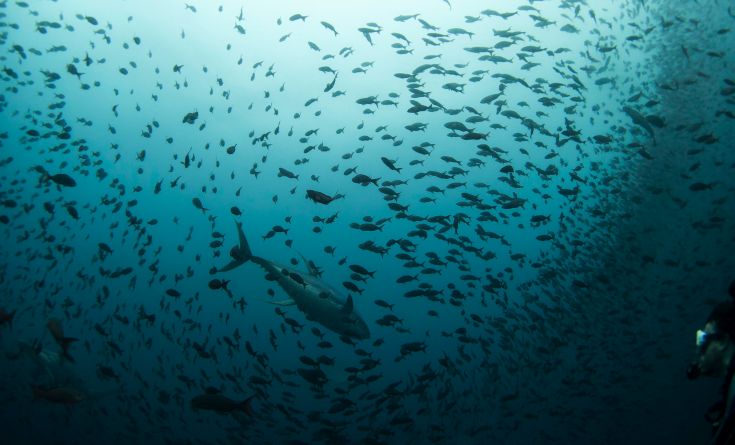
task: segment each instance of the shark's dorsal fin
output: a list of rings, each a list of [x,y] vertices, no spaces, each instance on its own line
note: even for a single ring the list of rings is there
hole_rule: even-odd
[[[351,295],[349,295],[345,303],[341,309],[342,314],[351,314],[354,310],[354,303]]]
[[[307,260],[299,251],[299,254],[303,261],[307,269],[308,273],[312,276],[316,278],[319,278],[319,271],[314,269],[312,261]]]

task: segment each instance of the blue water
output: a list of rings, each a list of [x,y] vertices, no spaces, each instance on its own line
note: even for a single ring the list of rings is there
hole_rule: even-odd
[[[15,317],[0,326],[2,443],[294,443],[434,444],[705,443],[710,435],[702,414],[717,397],[719,381],[687,382],[683,374],[694,353],[693,337],[714,303],[722,299],[735,269],[735,183],[732,7],[727,2],[547,1],[433,2],[159,2],[5,1],[0,3],[3,89],[0,104],[0,234],[0,310]],[[253,262],[220,273],[237,242],[236,221],[241,222],[253,254],[309,275],[302,256],[322,268],[322,279],[368,323],[370,339],[341,338],[293,306],[273,305],[289,296]],[[192,398],[215,392],[236,402],[251,398],[252,414],[193,409]],[[77,403],[56,403],[33,393],[33,389],[75,391],[83,396]],[[71,343],[66,360],[46,323],[57,319]],[[305,198],[310,189],[341,198],[324,205]],[[351,278],[350,264],[375,273],[364,282]],[[303,370],[323,371],[322,384],[309,383]],[[228,280],[227,291],[209,287],[212,279]],[[385,249],[383,255],[363,248],[368,240]],[[373,232],[353,228],[368,221],[381,227]],[[377,322],[390,313],[401,319],[390,326]],[[353,180],[359,173],[376,181],[362,186]],[[58,185],[61,172],[74,180],[75,186]],[[410,298],[405,294],[418,288],[436,291]],[[403,275],[416,275],[416,281],[397,283]],[[416,268],[397,254],[415,256]],[[458,121],[472,131],[447,128]],[[289,231],[268,236],[274,225]],[[637,124],[626,106],[643,117]],[[285,168],[299,178],[278,175]]]

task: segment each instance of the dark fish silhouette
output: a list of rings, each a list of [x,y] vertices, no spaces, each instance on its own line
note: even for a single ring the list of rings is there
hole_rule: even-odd
[[[337,199],[344,198],[344,194],[337,194],[332,197],[316,190],[308,189],[306,192],[308,200],[309,198],[316,203],[323,204],[328,204]]]

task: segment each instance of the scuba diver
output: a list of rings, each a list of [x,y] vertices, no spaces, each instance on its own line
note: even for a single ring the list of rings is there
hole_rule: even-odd
[[[691,380],[701,376],[724,378],[721,390],[721,399],[709,408],[705,417],[712,425],[714,434],[711,445],[735,445],[735,359],[735,299],[735,280],[729,286],[730,300],[718,304],[710,314],[703,329],[696,332],[697,359],[689,366],[687,377]]]

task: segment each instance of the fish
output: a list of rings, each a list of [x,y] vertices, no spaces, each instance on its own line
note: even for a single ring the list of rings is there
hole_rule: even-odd
[[[13,320],[16,314],[17,310],[13,310],[12,312],[7,312],[4,310],[0,309],[0,326],[6,325],[12,328],[12,326]]]
[[[79,80],[81,80],[81,76],[85,74],[86,73],[79,72],[75,65],[73,64],[68,64],[67,67],[67,72],[78,77]]]
[[[269,260],[253,255],[243,230],[242,223],[235,221],[239,243],[231,252],[232,261],[223,267],[218,269],[218,273],[228,272],[246,263],[251,261],[266,271],[269,277],[277,282],[290,298],[283,302],[275,303],[281,305],[294,305],[306,315],[307,319],[311,320],[340,335],[356,339],[368,339],[370,335],[370,330],[365,322],[356,310],[352,296],[345,298],[336,290],[311,273],[305,275],[286,266],[279,265]]]
[[[33,397],[37,399],[42,399],[56,404],[71,405],[76,404],[85,400],[88,398],[86,394],[74,388],[68,387],[53,387],[47,388],[39,386],[32,386],[33,393]]]
[[[192,124],[193,125],[195,123],[199,116],[197,111],[193,111],[195,112],[190,112],[186,114],[182,120],[182,123]]]
[[[251,405],[251,401],[256,396],[251,396],[244,400],[239,402],[233,400],[219,393],[210,390],[209,392],[193,397],[190,402],[192,408],[196,410],[208,410],[223,414],[238,412],[244,413],[250,417],[254,416],[254,412]]]
[[[400,173],[402,168],[396,167],[395,164],[396,160],[392,160],[386,157],[381,157],[381,160],[389,169],[397,172]]]
[[[209,209],[203,207],[203,205],[200,199],[196,197],[192,199],[192,203],[194,206],[196,208],[202,211],[202,213],[206,213]]]
[[[323,27],[333,32],[336,37],[339,33],[336,30],[334,26],[329,23],[325,21],[321,21],[320,23],[321,23]]]
[[[337,74],[335,73],[333,80],[326,85],[323,91],[326,92],[328,92],[332,90],[337,80]]]
[[[358,184],[362,186],[366,186],[370,184],[371,183],[377,186],[378,186],[378,182],[381,178],[371,178],[366,175],[362,174],[357,174],[352,178],[352,182]]]
[[[291,179],[297,179],[297,181],[299,177],[300,176],[284,168],[279,168],[279,171],[277,175],[279,177],[285,177]]]
[[[655,133],[653,127],[646,118],[646,117],[636,110],[628,106],[624,106],[623,110],[633,121],[637,125],[646,130],[652,138],[655,145],[656,141]]]
[[[307,189],[306,194],[307,198],[310,199],[316,203],[322,204],[326,205],[337,199],[344,198],[344,195],[339,193],[333,196],[330,196],[318,191],[311,189]]]

